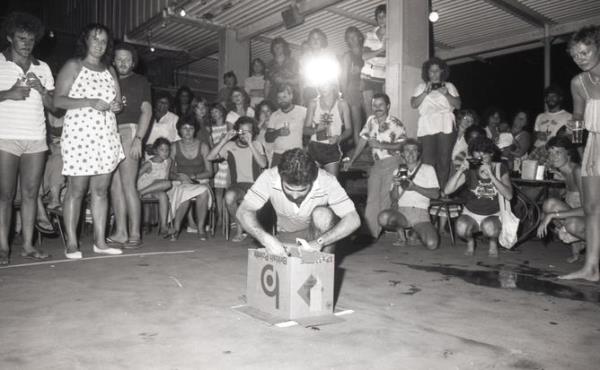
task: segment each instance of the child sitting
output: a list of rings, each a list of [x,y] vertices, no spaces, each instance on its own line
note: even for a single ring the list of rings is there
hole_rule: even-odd
[[[172,161],[170,158],[170,153],[171,143],[166,138],[160,137],[154,142],[152,147],[154,155],[148,160],[143,163],[138,174],[137,188],[141,197],[148,196],[158,199],[159,203],[159,212],[160,226],[159,233],[165,236],[168,232],[167,220],[169,208],[169,203],[166,191],[170,189],[172,184],[169,178],[170,169]]]

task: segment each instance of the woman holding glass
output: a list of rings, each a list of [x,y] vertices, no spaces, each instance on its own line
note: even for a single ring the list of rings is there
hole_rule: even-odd
[[[600,27],[590,26],[581,29],[573,34],[568,44],[568,50],[575,63],[583,72],[574,77],[571,81],[571,89],[573,100],[573,123],[578,124],[582,119],[589,134],[584,152],[581,169],[582,176],[583,204],[585,217],[586,257],[584,266],[579,270],[559,278],[566,279],[583,279],[591,281],[599,281],[600,235],[600,185]],[[582,130],[573,130],[574,135],[580,134]]]

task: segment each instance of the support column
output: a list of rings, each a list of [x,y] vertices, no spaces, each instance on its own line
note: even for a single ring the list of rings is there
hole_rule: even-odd
[[[550,86],[551,80],[551,51],[552,41],[550,33],[550,28],[548,24],[545,24],[544,27],[544,87]]]
[[[226,29],[221,32],[219,40],[219,89],[223,87],[223,74],[229,71],[234,71],[238,80],[238,85],[243,86],[244,79],[248,78],[250,61],[250,44],[249,40],[243,41],[238,41],[234,30]]]
[[[410,99],[417,85],[421,82],[421,64],[429,58],[428,51],[429,46],[428,1],[414,0],[387,0],[387,56],[386,79],[386,93],[390,96],[391,104],[391,114],[399,118],[406,127],[408,136],[416,138],[418,111],[410,107]]]

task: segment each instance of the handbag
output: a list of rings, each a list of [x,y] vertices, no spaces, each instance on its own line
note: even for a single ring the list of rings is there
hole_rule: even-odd
[[[520,219],[512,213],[510,202],[498,191],[498,198],[500,211],[501,231],[498,239],[501,246],[507,249],[513,248],[517,241],[517,232],[519,227]],[[500,163],[496,167],[496,174],[497,178],[500,178]]]

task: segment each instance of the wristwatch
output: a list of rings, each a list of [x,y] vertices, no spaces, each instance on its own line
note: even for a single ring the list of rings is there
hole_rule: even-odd
[[[324,244],[323,238],[321,237],[319,237],[316,241],[317,245],[321,248],[323,248]]]

